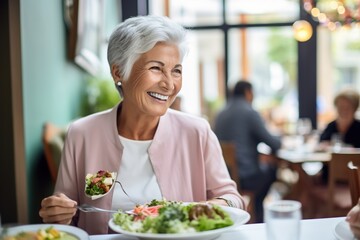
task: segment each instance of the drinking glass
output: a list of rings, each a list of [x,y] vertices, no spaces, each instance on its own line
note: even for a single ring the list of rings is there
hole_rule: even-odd
[[[301,203],[297,201],[289,200],[281,200],[277,201],[271,202],[265,205],[265,210],[264,214],[266,227],[267,236],[267,240],[299,240],[300,230],[300,221],[302,217],[301,210]]]
[[[304,136],[310,134],[312,130],[312,124],[310,119],[308,118],[300,118],[299,120],[298,118],[296,129],[297,127],[297,134]]]
[[[340,152],[343,145],[342,137],[341,134],[335,133],[331,136],[331,144],[334,152]]]

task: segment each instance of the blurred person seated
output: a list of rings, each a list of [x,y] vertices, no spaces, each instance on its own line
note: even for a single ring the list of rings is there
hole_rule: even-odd
[[[240,180],[241,189],[251,191],[255,193],[255,211],[256,217],[255,222],[263,222],[263,201],[266,196],[271,185],[276,180],[277,166],[276,162],[272,161],[262,162],[259,157],[258,144],[264,143],[270,147],[271,153],[275,153],[281,147],[281,143],[280,139],[270,134],[266,127],[264,122],[259,113],[253,109],[252,102],[254,96],[251,83],[245,80],[241,80],[236,83],[231,96],[227,104],[218,114],[215,120],[214,131],[220,141],[227,141],[234,142],[236,146],[236,158]]]
[[[328,124],[324,131],[320,135],[319,142],[320,140],[319,150],[328,150],[333,148],[337,144],[345,146],[349,146],[357,148],[360,148],[360,121],[355,118],[355,114],[359,106],[359,93],[351,89],[347,89],[342,91],[335,97],[334,101],[334,105],[336,109],[337,115],[336,119]],[[328,177],[328,169],[324,165],[322,173],[322,180],[326,182]]]
[[[359,106],[359,93],[353,90],[349,89],[341,92],[335,97],[334,101],[334,105],[337,113],[337,117],[334,121],[330,122],[320,136],[320,142],[325,146],[330,146],[333,137],[338,135],[343,143],[349,145],[356,148],[360,148],[360,121],[355,118],[355,114]]]

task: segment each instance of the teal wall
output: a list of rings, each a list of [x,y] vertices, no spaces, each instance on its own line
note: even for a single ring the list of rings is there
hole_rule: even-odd
[[[52,193],[53,188],[43,153],[41,138],[43,124],[47,121],[55,123],[59,125],[64,125],[76,117],[79,111],[80,98],[82,94],[83,85],[86,74],[71,62],[66,59],[66,40],[62,9],[62,1],[34,0],[22,0],[20,5],[21,9],[21,28],[22,62],[23,95],[25,135],[25,148],[27,175],[29,218],[29,222],[33,223],[41,221],[38,215],[40,204],[42,198]]]
[[[26,168],[28,193],[29,223],[41,222],[38,212],[40,207],[41,200],[52,193],[53,187],[44,156],[41,138],[43,124],[48,121],[63,126],[79,116],[81,99],[88,74],[83,71],[66,58],[66,33],[63,19],[62,0],[51,1],[47,0],[20,0],[21,22],[22,68],[25,141]],[[106,5],[105,9],[111,13],[105,14],[107,23],[105,29],[106,35],[118,22],[117,1],[104,1]]]

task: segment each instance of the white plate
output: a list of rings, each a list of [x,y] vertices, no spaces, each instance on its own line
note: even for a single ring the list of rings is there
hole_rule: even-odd
[[[334,230],[334,234],[338,240],[355,240],[355,238],[350,229],[348,222],[347,222],[344,220],[343,220],[336,225]]]
[[[7,228],[6,233],[8,235],[15,235],[21,232],[28,231],[35,232],[39,230],[40,229],[45,229],[51,226],[60,231],[65,232],[76,237],[80,240],[84,240],[89,239],[89,235],[83,230],[79,228],[73,226],[58,224],[30,224],[28,225],[21,225],[14,227]]]
[[[174,240],[186,240],[184,239],[193,240],[208,240],[213,239],[217,237],[224,232],[230,231],[232,229],[248,222],[250,218],[250,214],[243,210],[235,208],[227,207],[222,207],[225,211],[229,213],[230,216],[234,223],[232,226],[230,226],[218,229],[200,232],[190,233],[165,234],[138,233],[123,230],[118,224],[117,226],[114,222],[111,218],[109,222],[109,227],[114,231],[126,235],[133,236],[137,237],[141,239],[151,239]]]

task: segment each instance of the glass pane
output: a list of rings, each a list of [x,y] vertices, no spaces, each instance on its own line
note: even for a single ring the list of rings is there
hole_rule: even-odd
[[[289,126],[297,119],[298,115],[297,82],[297,47],[296,42],[293,37],[292,27],[268,27],[266,28],[240,29],[232,29],[229,33],[229,86],[231,87],[240,79],[245,79],[251,82],[254,88],[254,108],[261,112],[264,118],[271,124],[284,132],[290,131]]]
[[[188,0],[171,0],[170,3],[170,17],[173,19],[186,26],[213,25],[218,25],[222,23],[222,5],[221,0],[192,0],[191,2]]]
[[[318,106],[318,125],[319,129],[323,129],[326,125],[328,123],[334,119],[336,115],[333,103],[334,98],[338,92],[345,88],[352,88],[360,92],[360,27],[355,26],[351,28],[341,28],[332,32],[324,27],[318,27],[318,42],[322,44],[318,44]],[[360,113],[358,112],[358,117],[360,120]]]
[[[166,12],[167,11],[166,6],[166,2],[169,0],[150,0],[148,1],[149,7],[149,13],[153,15],[167,16]]]
[[[170,3],[170,17],[180,23],[186,26],[216,25],[219,25],[223,23],[222,16],[222,0],[191,0],[193,1],[185,0],[171,0]]]
[[[227,16],[226,20],[228,24],[263,23],[288,22],[291,22],[299,19],[299,0],[271,0],[273,1],[265,0],[226,0],[226,12]]]
[[[215,106],[216,106],[219,99],[224,99],[224,47],[224,40],[222,31],[218,30],[209,30],[205,31],[193,31],[189,32],[189,41],[190,49],[189,54],[185,57],[183,65],[183,87],[179,94],[182,99],[182,110],[198,115],[207,116],[210,120],[214,113]]]

